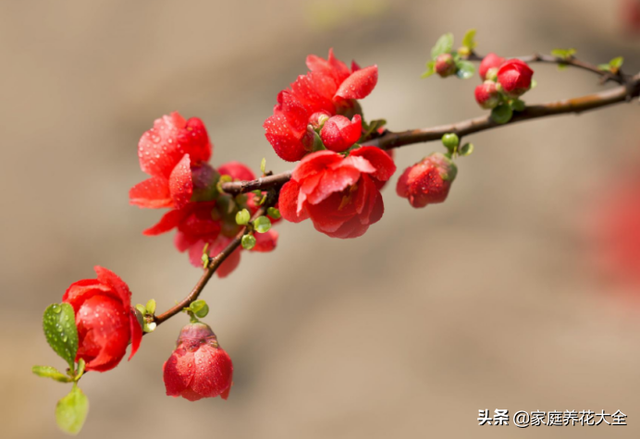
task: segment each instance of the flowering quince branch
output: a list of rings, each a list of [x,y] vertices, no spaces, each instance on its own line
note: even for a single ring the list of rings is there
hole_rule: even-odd
[[[58,402],[55,419],[64,431],[74,434],[80,431],[88,411],[88,401],[77,384],[86,371],[105,372],[117,366],[131,343],[130,360],[139,348],[142,336],[177,314],[186,313],[190,322],[180,332],[175,349],[162,368],[167,395],[194,401],[206,397],[228,398],[233,382],[233,366],[229,355],[222,349],[212,329],[199,320],[207,315],[209,307],[199,296],[214,274],[223,279],[239,265],[242,251],[270,252],[277,246],[278,232],[271,227],[282,219],[296,223],[309,219],[317,231],[336,238],[357,238],[382,218],[384,207],[381,191],[396,171],[392,150],[405,145],[441,140],[446,152],[433,152],[401,173],[395,191],[417,209],[445,201],[458,172],[455,160],[473,153],[473,144],[460,142],[463,136],[509,124],[542,117],[581,112],[628,101],[640,95],[640,74],[633,76],[622,73],[622,57],[597,66],[575,59],[575,49],[555,50],[550,54],[506,59],[492,53],[482,57],[476,54],[475,30],[466,33],[461,48],[453,50],[453,34],[444,34],[432,49],[424,77],[436,74],[442,77],[472,78],[476,70],[473,62],[479,62],[478,74],[483,82],[475,88],[476,103],[491,114],[443,126],[397,132],[386,131],[384,120],[366,121],[359,101],[373,92],[378,80],[378,66],[361,67],[354,62],[349,66],[336,58],[330,49],[327,60],[311,54],[306,61],[309,71],[279,93],[273,113],[264,123],[266,138],[283,161],[298,162],[293,170],[273,175],[262,161],[260,178],[241,162],[230,162],[214,168],[209,162],[214,150],[203,122],[197,118],[184,119],[177,111],[156,120],[153,127],[143,134],[138,145],[139,166],[149,177],[129,190],[130,203],[143,208],[168,209],[157,223],[142,233],[152,237],[175,229],[174,245],[179,252],[188,252],[190,263],[205,270],[189,294],[163,313],[156,314],[156,300],[132,306],[129,286],[113,272],[101,267],[94,267],[98,278],[76,281],[63,295],[62,302],[46,308],[42,324],[49,345],[69,366],[65,374],[50,366],[34,366],[33,373],[72,385],[72,391]],[[538,105],[526,105],[521,97],[535,85],[531,64],[541,62],[582,69],[599,75],[602,84],[615,81],[619,87],[586,96]]]

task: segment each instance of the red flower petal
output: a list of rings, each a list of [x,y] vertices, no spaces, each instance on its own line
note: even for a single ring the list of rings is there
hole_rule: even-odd
[[[362,125],[361,116],[356,114],[351,121],[346,117],[339,115],[334,116],[327,120],[320,133],[321,138],[327,149],[337,152],[341,152],[347,150],[357,142],[360,137],[362,130]]]
[[[129,194],[130,204],[148,208],[157,208],[172,207],[173,203],[169,189],[169,185],[166,179],[158,177],[152,177],[139,183],[130,189]]]
[[[340,86],[335,94],[334,99],[339,98],[346,99],[361,99],[369,95],[377,83],[378,77],[378,72],[377,65],[373,65],[356,71],[349,76]]]
[[[222,165],[218,168],[218,172],[222,175],[229,175],[235,180],[239,180],[243,181],[254,180],[256,177],[252,170],[242,163],[236,161],[232,161]]]
[[[62,301],[69,304],[74,308],[74,312],[77,312],[84,301],[97,294],[112,295],[115,299],[119,299],[118,295],[107,286],[94,279],[84,279],[76,282],[70,285],[62,297]]]
[[[163,377],[166,388],[166,395],[177,397],[185,390],[191,386],[195,372],[195,363],[194,352],[181,348],[177,348],[172,354],[168,360],[163,364]]]
[[[143,333],[142,328],[139,323],[133,308],[130,308],[130,323],[131,345],[131,351],[128,360],[131,360],[139,348],[142,339]]]
[[[149,236],[153,236],[165,233],[178,226],[183,219],[189,214],[191,210],[187,207],[182,209],[177,209],[171,210],[163,215],[163,216],[157,224],[143,231],[143,234]]]
[[[278,202],[281,215],[285,220],[296,223],[300,222],[308,218],[308,214],[305,208],[299,214],[297,211],[298,203],[298,197],[300,190],[298,183],[291,179],[289,182],[285,183],[281,189]]]
[[[193,193],[193,186],[191,170],[191,162],[189,154],[185,154],[184,156],[176,166],[171,173],[169,181],[169,186],[171,197],[176,208],[180,209],[186,205],[190,200]]]
[[[256,245],[250,250],[257,252],[269,252],[274,250],[277,245],[277,241],[279,236],[278,232],[272,228],[265,233],[258,233],[254,234],[256,241]]]
[[[304,148],[301,140],[304,133],[294,131],[288,122],[285,116],[281,113],[275,113],[266,120],[263,125],[265,131],[265,135],[268,141],[273,147],[277,155],[284,160],[292,162],[300,160],[307,152]]]
[[[215,397],[220,395],[226,390],[230,388],[233,374],[233,368],[231,360],[227,353],[222,348],[215,348],[206,344],[202,344],[197,350],[194,355],[196,372],[190,387],[195,392],[205,397]]]
[[[371,177],[381,182],[388,181],[396,170],[396,166],[389,154],[379,148],[371,146],[363,146],[350,153],[350,156],[363,157],[375,168],[375,171],[371,173]]]
[[[107,269],[99,266],[95,266],[94,269],[97,275],[97,280],[101,283],[110,287],[112,291],[114,291],[120,300],[122,305],[127,310],[131,304],[131,293],[128,286],[118,275]]]
[[[310,176],[321,172],[330,165],[339,163],[343,160],[342,156],[332,151],[325,150],[312,153],[304,157],[296,167],[292,174],[292,179],[300,182]]]

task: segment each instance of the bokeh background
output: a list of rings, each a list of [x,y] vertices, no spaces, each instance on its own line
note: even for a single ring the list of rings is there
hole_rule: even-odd
[[[471,136],[477,152],[459,161],[459,176],[446,203],[416,211],[393,193],[397,174],[385,192],[386,216],[361,239],[341,241],[314,232],[311,223],[279,224],[280,246],[272,254],[244,254],[241,266],[226,280],[213,279],[204,292],[212,311],[206,319],[235,363],[235,383],[229,400],[205,400],[195,403],[164,396],[162,367],[186,318],[174,318],[145,339],[136,358],[105,374],[90,374],[81,380],[92,407],[81,436],[96,438],[156,437],[287,438],[492,437],[638,437],[640,426],[640,285],[618,279],[602,267],[596,220],[619,178],[637,172],[640,156],[639,105],[629,104],[591,113],[535,121]],[[459,43],[465,30],[477,27],[480,52],[519,55],[575,46],[581,58],[598,64],[622,54],[627,72],[639,71],[640,40],[626,29],[619,1],[585,0],[489,1],[472,0],[149,1],[0,1],[2,184],[0,311],[0,435],[4,438],[60,438],[53,415],[55,402],[69,390],[64,385],[32,376],[33,364],[63,365],[44,341],[40,320],[45,306],[58,301],[70,282],[92,277],[96,263],[117,272],[130,286],[138,303],[154,297],[163,310],[185,295],[200,275],[173,247],[171,234],[149,239],[140,232],[158,219],[161,212],[141,210],[128,204],[127,190],[145,177],[137,165],[137,140],[156,118],[173,110],[204,119],[214,146],[214,165],[240,159],[257,170],[262,156],[275,173],[290,168],[273,153],[261,126],[275,103],[277,93],[305,71],[304,57],[311,53],[325,56],[331,46],[342,60],[379,65],[380,79],[375,91],[362,102],[367,118],[387,118],[391,130],[432,126],[482,114],[472,96],[478,80],[419,80],[432,45],[441,33],[453,31]],[[621,411],[628,415],[628,427],[478,427],[478,409]],[[537,88],[525,96],[530,103],[583,95],[599,89],[596,78],[587,73],[536,65]],[[441,146],[435,143],[404,148],[395,153],[400,170]]]

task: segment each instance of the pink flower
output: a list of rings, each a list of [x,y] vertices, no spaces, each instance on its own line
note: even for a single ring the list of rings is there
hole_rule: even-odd
[[[361,116],[356,114],[351,121],[347,118],[339,115],[329,118],[325,123],[320,133],[320,136],[326,148],[336,152],[341,152],[345,151],[354,145],[360,137],[362,130]]]
[[[279,93],[273,115],[266,120],[264,124],[267,139],[281,158],[287,161],[298,161],[312,150],[313,142],[313,132],[308,135],[307,126],[318,121],[318,112],[330,116],[338,115],[351,116],[360,113],[357,101],[369,95],[377,83],[378,73],[377,65],[361,68],[354,63],[350,69],[341,61],[335,58],[331,48],[327,61],[312,54],[308,56],[306,62],[310,72],[301,76],[287,89]]]
[[[379,148],[366,146],[354,150],[346,157],[332,151],[321,151],[310,154],[301,161],[293,172],[291,180],[282,187],[279,199],[280,210],[283,218],[292,222],[299,222],[309,217],[317,230],[332,237],[343,238],[354,238],[363,235],[370,225],[380,220],[384,210],[380,189],[395,171],[396,167],[389,155]]]
[[[76,360],[83,359],[86,363],[86,370],[103,372],[112,369],[117,366],[123,357],[130,342],[132,346],[129,360],[133,357],[139,347],[142,337],[142,329],[131,306],[131,293],[127,285],[115,273],[96,265],[97,279],[88,279],[77,281],[70,286],[63,296],[63,302],[70,304],[74,310],[79,342]]]
[[[479,74],[483,81],[487,79],[488,75],[490,77],[493,75],[490,73],[497,74],[498,69],[505,63],[506,59],[499,56],[494,53],[488,53],[482,60],[479,67]]]
[[[421,208],[425,207],[429,204],[440,203],[446,200],[451,184],[455,178],[457,171],[455,164],[441,153],[433,153],[418,163],[406,169],[398,180],[396,191],[399,196],[408,199],[411,205],[416,208]]]
[[[498,71],[497,79],[501,86],[503,91],[510,97],[518,97],[530,89],[534,71],[523,61],[516,59],[511,59],[502,65]]]
[[[190,401],[195,401],[203,398],[219,396],[223,399],[227,399],[232,385],[233,367],[230,357],[224,350],[219,347],[216,336],[209,326],[203,323],[188,324],[182,329],[177,342],[177,347],[163,366],[163,377],[167,395],[175,397],[180,396]]]
[[[211,155],[212,147],[202,120],[195,118],[185,120],[177,111],[154,121],[154,127],[144,133],[139,142],[138,153],[141,169],[152,177],[131,188],[129,195],[131,204],[146,208],[183,207],[190,201],[193,193],[192,168],[205,166]]]

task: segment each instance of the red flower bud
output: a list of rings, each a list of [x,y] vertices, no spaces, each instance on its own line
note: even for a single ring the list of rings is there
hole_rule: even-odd
[[[337,152],[345,151],[355,144],[360,137],[362,130],[361,115],[355,115],[350,122],[348,118],[338,115],[330,118],[324,125],[319,135],[327,149]]]
[[[496,83],[492,81],[486,81],[482,84],[477,86],[475,90],[475,97],[477,102],[482,108],[487,109],[493,109],[499,104],[500,100],[500,92],[498,91]]]
[[[455,62],[452,55],[448,53],[443,53],[436,58],[435,65],[435,70],[438,75],[444,78],[452,75],[456,73],[457,69]]]
[[[76,361],[82,358],[86,363],[86,370],[103,372],[115,368],[124,356],[128,345],[131,340],[132,347],[129,359],[133,357],[139,346],[142,338],[142,329],[130,304],[131,294],[127,285],[114,273],[104,268],[96,266],[97,279],[91,279],[81,280],[72,284],[65,293],[62,300],[72,306],[74,310],[79,342]]]
[[[440,203],[446,199],[450,189],[451,184],[455,178],[457,171],[455,164],[441,153],[433,153],[418,163],[406,169],[399,179],[396,188],[397,193],[400,197],[407,198],[412,206],[416,208],[423,208],[429,204]]]
[[[220,397],[227,400],[232,384],[233,366],[230,358],[226,352],[219,347],[216,336],[209,326],[203,323],[188,324],[182,329],[178,339],[176,348],[170,357],[163,365],[163,376],[167,395],[175,397],[181,396],[187,400],[194,401],[207,397]]]
[[[479,74],[483,81],[487,79],[488,74],[490,69],[495,69],[496,72],[505,62],[505,58],[500,57],[494,53],[488,53],[483,59],[480,64],[479,69]]]
[[[511,97],[518,97],[530,89],[533,74],[533,70],[523,61],[516,59],[511,59],[501,66],[498,72],[498,81],[501,85],[504,92]]]

